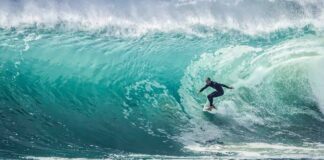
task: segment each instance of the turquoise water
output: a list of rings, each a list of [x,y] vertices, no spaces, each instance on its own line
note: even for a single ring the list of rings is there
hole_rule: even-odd
[[[300,1],[147,1],[136,3],[129,1],[95,1],[91,3],[84,1],[5,1],[0,2],[0,114],[0,158],[28,158],[32,159],[55,158],[85,158],[154,159],[267,158],[324,158],[324,95],[323,70],[324,64],[324,36],[321,24],[323,3],[319,1],[306,2]],[[215,80],[235,87],[235,90],[226,90],[225,95],[214,100],[218,109],[214,114],[202,112],[202,107],[211,88],[201,94],[197,94],[207,76]]]

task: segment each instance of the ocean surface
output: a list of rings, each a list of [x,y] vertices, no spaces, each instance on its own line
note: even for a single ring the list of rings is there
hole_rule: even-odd
[[[318,0],[180,0],[91,0],[0,0],[0,159],[61,159],[72,158],[89,159],[93,158],[120,159],[245,159],[282,158],[297,159],[301,158],[324,159],[324,1]],[[224,96],[214,99],[218,110],[214,113],[202,112],[202,105],[207,102],[206,96],[214,90],[208,89],[199,95],[197,91],[204,86],[205,77],[210,77],[214,80],[234,87],[234,90],[225,90]]]

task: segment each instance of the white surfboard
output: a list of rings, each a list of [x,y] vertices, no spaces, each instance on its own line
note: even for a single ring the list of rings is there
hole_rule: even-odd
[[[207,110],[209,107],[209,102],[207,101],[203,106],[203,111],[206,112],[212,113],[216,113],[217,109],[217,108],[215,105],[216,109],[214,107],[211,111]]]

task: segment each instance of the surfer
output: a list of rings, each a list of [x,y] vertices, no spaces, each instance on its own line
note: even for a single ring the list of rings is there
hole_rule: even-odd
[[[216,97],[222,96],[224,93],[223,87],[230,89],[235,89],[232,87],[230,87],[226,85],[212,81],[211,80],[209,77],[207,78],[206,79],[206,85],[202,88],[200,89],[199,93],[206,89],[207,87],[211,87],[215,89],[217,91],[215,91],[211,93],[207,96],[209,103],[209,108],[207,110],[211,111],[213,107],[214,108],[216,109],[214,105],[213,104],[213,98]]]

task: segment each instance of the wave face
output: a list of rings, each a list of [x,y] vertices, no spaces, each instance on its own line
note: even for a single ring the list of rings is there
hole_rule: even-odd
[[[323,1],[253,1],[242,0],[220,1],[194,1],[190,0],[170,1],[106,1],[100,0],[90,1],[65,1],[57,0],[47,1],[1,0],[0,6],[0,157],[25,157],[29,158],[48,157],[123,158],[208,158],[217,156],[231,158],[324,158],[324,98],[324,75],[322,71],[324,66]],[[204,79],[208,76],[217,81],[234,86],[235,90],[225,90],[225,95],[216,99],[217,113],[211,114],[202,112],[201,106],[206,102],[206,95],[213,90],[208,90],[200,95],[195,93],[204,85]]]

